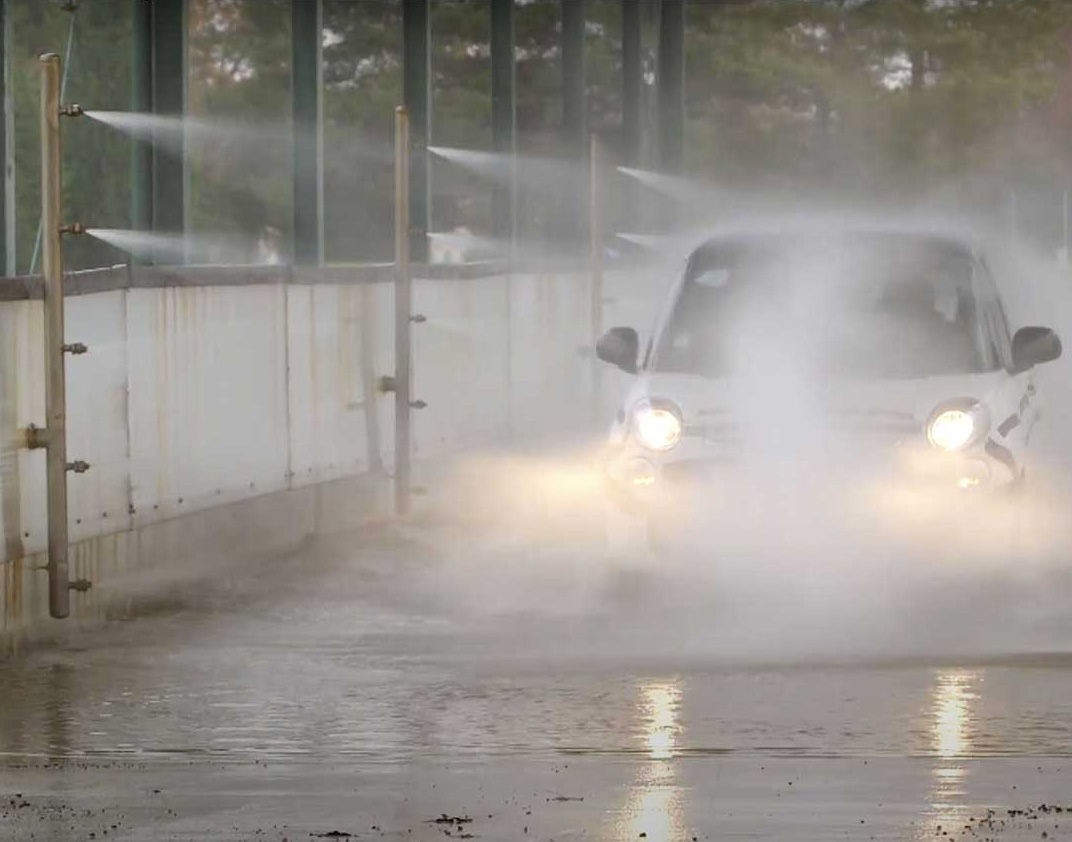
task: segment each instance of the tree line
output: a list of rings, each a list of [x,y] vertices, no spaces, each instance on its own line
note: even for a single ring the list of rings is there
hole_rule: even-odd
[[[1002,213],[1014,192],[1025,232],[1049,243],[1058,235],[1060,194],[1072,173],[1072,3],[1052,0],[690,0],[686,13],[686,80],[685,171],[689,178],[736,190],[827,194],[883,203],[929,201]],[[286,258],[290,226],[290,0],[189,0],[189,112],[203,129],[190,134],[190,228],[215,243],[205,254],[214,260],[255,260],[267,237]],[[402,95],[401,8],[400,0],[324,0],[325,245],[329,261],[385,260],[391,255],[393,109]],[[38,223],[37,55],[72,50],[66,98],[93,109],[129,109],[131,82],[131,0],[80,0],[78,12],[64,11],[61,0],[7,0],[11,20],[18,266],[28,272]],[[483,150],[491,147],[489,0],[432,0],[433,143]],[[516,0],[517,118],[520,151],[541,158],[563,155],[559,31],[561,0]],[[87,121],[65,125],[64,188],[70,215],[103,227],[130,225],[130,141],[106,126]],[[586,70],[589,128],[603,136],[612,157],[623,158],[620,0],[587,0]],[[433,228],[490,232],[490,188],[438,160],[433,166]],[[659,159],[655,129],[660,1],[644,2],[642,39],[644,138],[633,164],[656,169]],[[88,240],[70,244],[73,267],[119,262],[124,255]],[[539,237],[552,222],[553,210],[522,197],[522,236]]]

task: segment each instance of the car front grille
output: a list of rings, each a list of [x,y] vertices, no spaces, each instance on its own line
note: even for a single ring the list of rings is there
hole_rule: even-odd
[[[838,450],[848,453],[886,453],[904,444],[922,440],[923,431],[918,421],[909,413],[882,411],[840,411],[827,414],[818,429],[828,442],[836,444]],[[765,444],[750,437],[747,430],[727,412],[700,411],[698,422],[686,425],[683,435],[704,441],[706,458],[716,461],[737,461],[749,448],[762,453]],[[799,435],[801,449],[808,451],[813,449],[797,427],[791,423],[786,426],[786,436],[791,439],[777,442],[779,450],[792,450],[792,436]]]

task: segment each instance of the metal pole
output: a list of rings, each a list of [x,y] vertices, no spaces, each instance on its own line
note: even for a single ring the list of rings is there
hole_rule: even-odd
[[[411,427],[410,423],[411,359],[411,290],[409,242],[410,221],[409,210],[410,184],[409,177],[410,147],[408,110],[403,106],[396,109],[395,152],[395,359],[395,511],[400,516],[408,513],[410,506],[411,480]]]
[[[584,185],[573,172],[572,167],[581,165],[587,156],[587,117],[585,47],[586,0],[561,0],[561,35],[563,118],[563,141],[567,158],[571,166],[564,168],[565,182],[563,192],[565,207],[561,215],[562,239],[579,245],[584,243]]]
[[[7,195],[11,186],[6,169],[11,163],[7,149],[10,139],[5,127],[0,139],[0,158],[5,164],[5,176],[1,187],[4,192],[0,199],[0,251],[0,272],[6,272],[9,263],[8,254],[13,248],[13,239],[8,237],[7,215],[8,211]],[[2,82],[3,89],[0,93],[3,103],[5,118],[10,112],[11,100],[9,95],[10,77],[8,72],[9,58],[9,44],[6,37],[8,19],[11,13],[10,0],[0,0],[0,30],[5,36],[0,44],[0,65],[3,69]]]
[[[1062,265],[1067,265],[1069,254],[1069,225],[1070,219],[1069,192],[1068,188],[1064,188],[1062,195],[1063,224],[1062,231]]]
[[[642,166],[644,126],[643,116],[642,8],[640,3],[633,0],[621,0],[622,54],[622,137],[621,162],[634,167]],[[617,181],[617,196],[613,225],[616,230],[643,230],[641,208],[644,204],[641,185],[632,178]]]
[[[623,157],[627,163],[634,166],[638,164],[642,143],[641,102],[642,98],[641,8],[637,0],[621,0],[622,50],[622,111]]]
[[[684,36],[685,18],[685,0],[662,0],[661,11],[658,68],[659,156],[662,171],[674,174],[681,173],[684,148],[685,86]]]
[[[428,233],[430,229],[431,183],[427,150],[431,131],[430,16],[429,0],[403,0],[403,102],[409,116],[409,129],[411,138],[409,171],[410,256],[415,262],[428,262]]]
[[[180,120],[185,119],[187,92],[187,0],[152,0],[153,111],[158,115]],[[185,236],[188,229],[188,173],[185,131],[180,129],[178,150],[167,139],[153,138],[153,224],[155,232]],[[167,134],[169,128],[159,130]]]
[[[13,53],[11,4],[9,0],[5,4],[3,27],[3,48],[4,52],[3,67],[4,91],[3,101],[4,113],[4,179],[5,185],[4,206],[5,225],[3,235],[5,241],[6,273],[10,278],[17,274],[17,233],[16,188],[17,184],[15,163],[16,147],[14,116],[14,97],[12,73],[12,57]]]
[[[506,184],[497,184],[492,195],[492,231],[500,241],[505,241],[509,264],[504,283],[504,348],[506,388],[505,401],[507,438],[513,437],[513,354],[512,331],[512,283],[516,252],[517,222],[516,131],[516,97],[514,0],[491,0],[492,138],[494,151],[506,161]]]
[[[295,265],[319,265],[323,259],[322,164],[322,0],[292,0],[292,95],[294,147],[293,176],[293,251]]]
[[[58,55],[47,54],[40,57],[41,79],[40,133],[41,137],[42,251],[45,286],[44,311],[44,336],[46,363],[46,456],[48,526],[48,564],[50,616],[64,619],[69,613],[67,480],[64,333],[64,288],[61,240],[61,224],[60,95],[60,60]]]
[[[3,43],[4,53],[3,68],[4,90],[3,104],[4,110],[4,125],[3,130],[5,138],[4,172],[5,190],[4,200],[5,208],[5,227],[3,233],[5,244],[6,263],[5,272],[10,277],[17,275],[17,233],[16,188],[17,184],[15,163],[16,147],[14,116],[14,97],[12,73],[12,58],[13,54],[11,5],[9,0],[5,4],[5,11],[3,23]]]
[[[516,180],[515,175],[516,133],[514,0],[491,0],[492,143],[494,151],[502,156],[509,156],[509,167],[506,185],[496,186],[492,199],[492,224],[495,237],[512,242],[515,233],[516,217]]]
[[[150,114],[153,110],[153,33],[151,4],[144,0],[132,0],[132,57],[131,80],[131,107],[135,114]],[[131,228],[149,233],[153,228],[153,146],[148,138],[133,137],[131,143]],[[146,263],[152,258],[141,258]]]
[[[590,296],[590,325],[591,347],[593,351],[592,362],[593,408],[596,419],[600,417],[601,401],[601,366],[594,354],[594,349],[603,332],[603,291],[604,269],[602,168],[603,162],[602,145],[594,132],[590,140],[589,185]]]
[[[582,150],[587,139],[586,124],[585,34],[586,0],[561,0],[561,37],[563,104],[563,122],[565,141],[570,150],[579,158],[583,156]]]

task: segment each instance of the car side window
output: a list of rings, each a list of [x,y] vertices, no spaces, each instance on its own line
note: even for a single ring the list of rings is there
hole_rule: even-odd
[[[981,340],[985,366],[987,370],[994,370],[1001,367],[1001,355],[995,337],[991,306],[985,306],[984,313],[984,318],[980,320]]]
[[[980,273],[983,289],[988,293],[983,300],[986,326],[997,357],[997,365],[1007,368],[1011,367],[1011,338],[1008,325],[993,276],[985,261],[980,259],[976,263],[976,271]]]

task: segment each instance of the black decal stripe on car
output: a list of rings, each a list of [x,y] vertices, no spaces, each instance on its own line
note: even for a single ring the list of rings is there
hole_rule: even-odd
[[[1016,414],[1010,416],[998,426],[997,430],[1002,437],[1006,437],[1009,433],[1020,425],[1021,421],[1021,417]]]
[[[986,454],[1005,465],[1010,469],[1015,477],[1018,473],[1015,459],[1009,450],[996,442],[992,439],[987,439],[985,446],[985,450]]]

